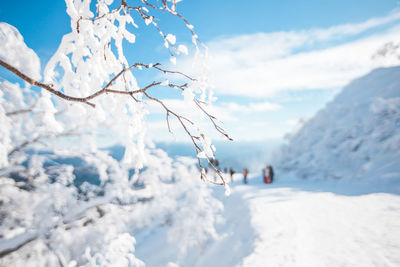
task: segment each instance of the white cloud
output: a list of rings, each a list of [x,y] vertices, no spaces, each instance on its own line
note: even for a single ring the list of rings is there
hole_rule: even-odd
[[[267,111],[274,111],[279,110],[283,107],[280,105],[268,102],[260,102],[258,103],[250,103],[249,106],[250,111],[262,112]]]
[[[253,139],[255,135],[264,136],[268,133],[268,137],[276,137],[282,134],[280,129],[272,129],[270,126],[268,131],[260,130],[266,128],[266,121],[254,121],[250,118],[254,118],[257,113],[273,112],[282,109],[280,105],[265,101],[261,102],[253,102],[246,105],[242,105],[234,102],[217,102],[212,105],[204,107],[208,112],[216,117],[218,125],[225,129],[235,139],[239,138],[242,140]],[[170,127],[174,135],[169,134],[165,114],[165,110],[157,103],[153,101],[147,101],[148,108],[153,115],[158,114],[160,117],[153,117],[148,123],[149,133],[153,140],[166,140],[173,141],[175,136],[179,140],[188,140],[187,134],[183,131],[182,127],[172,114],[169,119]],[[218,139],[225,140],[220,133],[216,131],[213,125],[208,118],[193,106],[189,105],[185,101],[176,99],[168,99],[163,101],[165,105],[178,114],[183,116],[196,123],[196,126],[208,133],[209,137],[213,139]],[[190,132],[196,133],[195,129],[188,124]],[[244,116],[249,118],[243,121]],[[253,134],[248,134],[250,130]]]
[[[181,115],[191,120],[196,121],[200,121],[204,120],[204,116],[202,116],[202,113],[198,107],[194,103],[189,103],[189,104],[182,99],[167,99],[162,102],[174,112],[179,115]],[[226,108],[219,105],[213,105],[205,106],[203,105],[204,109],[211,114],[216,116],[220,120],[226,121],[229,120],[236,120],[230,113],[236,109],[234,108]],[[159,103],[152,101],[146,101],[148,109],[150,110],[151,114],[166,114],[165,110]]]
[[[312,108],[305,109],[306,104],[297,103],[295,116],[291,108],[273,103],[272,97],[282,92],[313,89],[321,90],[332,89],[336,90],[345,85],[351,80],[368,72],[374,68],[396,64],[395,62],[378,61],[372,57],[384,44],[393,41],[397,44],[400,39],[400,11],[396,11],[385,17],[372,19],[356,24],[339,25],[323,29],[309,29],[300,31],[260,33],[230,37],[221,37],[207,43],[209,50],[209,71],[216,95],[230,95],[250,97],[258,101],[242,99],[239,103],[222,99],[206,109],[226,124],[220,124],[235,140],[250,140],[270,138],[281,138],[285,132],[295,132],[301,124],[298,119],[293,120],[296,116],[303,117],[310,116]],[[198,112],[191,108],[182,100],[167,100],[166,105],[173,107],[180,114],[187,114],[190,119],[198,117]],[[158,109],[159,116],[164,120],[161,124],[153,123],[156,129],[157,138],[164,138],[159,134],[161,129],[167,132],[165,124],[165,111],[157,107],[152,107]],[[206,117],[198,125],[203,129],[208,129],[214,139],[221,138]],[[190,72],[192,60],[180,58],[177,68]],[[297,94],[279,94],[280,103],[293,102],[292,96]],[[176,131],[177,135],[184,137],[185,133]],[[288,100],[282,101],[282,96],[287,96]],[[179,129],[180,125],[174,125],[173,129]]]
[[[262,101],[264,102],[251,102],[245,105],[241,105],[235,102],[222,102],[214,104],[213,108],[215,109],[216,113],[217,114],[222,113],[220,112],[226,111],[230,113],[239,112],[243,113],[262,112],[274,111],[282,109],[282,106],[277,104],[266,101]]]
[[[311,31],[311,35],[316,37],[317,40],[325,40],[330,39],[335,37],[339,37],[349,35],[355,35],[363,32],[370,29],[390,23],[396,21],[400,19],[400,10],[396,10],[387,16],[378,18],[372,18],[364,22],[351,24],[347,24],[335,26],[325,29],[319,29]]]
[[[281,105],[266,101],[261,102],[251,102],[245,105],[242,105],[235,102],[216,102],[211,105],[205,106],[204,107],[206,111],[215,116],[220,120],[225,121],[236,121],[237,119],[234,113],[243,113],[266,112],[275,111],[279,110],[283,108]],[[191,105],[187,105],[189,104],[183,100],[175,99],[168,99],[163,101],[166,106],[178,114],[185,114],[188,118],[198,117],[201,113],[195,104]],[[150,110],[152,114],[165,114],[165,110],[159,103],[152,101],[147,101],[147,106]]]
[[[287,121],[286,119],[284,123],[287,125],[292,126],[293,126],[293,127],[299,124],[300,123],[300,119],[287,119]]]
[[[351,80],[368,72],[374,68],[389,65],[385,62],[379,62],[372,58],[375,52],[387,42],[400,39],[400,25],[384,30],[377,29],[378,26],[383,26],[400,21],[400,10],[385,17],[371,19],[361,23],[340,25],[324,29],[316,29],[293,32],[260,33],[226,38],[219,38],[208,43],[210,53],[209,70],[217,94],[235,95],[257,97],[268,97],[282,91],[312,89],[329,89],[344,86]]]

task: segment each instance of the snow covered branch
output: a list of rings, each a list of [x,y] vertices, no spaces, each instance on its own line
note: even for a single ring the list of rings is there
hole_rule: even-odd
[[[187,237],[179,242],[180,249],[184,251],[217,236],[214,224],[221,207],[204,181],[228,187],[223,175],[213,163],[215,149],[194,115],[180,111],[178,105],[171,104],[169,96],[181,98],[228,140],[233,140],[218,124],[216,117],[207,111],[207,106],[213,99],[205,68],[189,75],[164,63],[144,64],[141,60],[125,57],[125,46],[136,39],[137,19],[161,36],[160,41],[168,51],[167,55],[174,66],[178,55],[189,55],[189,48],[177,41],[175,35],[163,31],[160,17],[172,15],[179,18],[189,30],[195,52],[194,61],[201,61],[207,57],[207,51],[193,31],[193,26],[176,11],[177,0],[155,1],[97,0],[94,6],[90,0],[66,0],[67,12],[71,19],[71,32],[64,36],[57,50],[41,72],[40,60],[34,51],[27,46],[18,30],[7,23],[0,23],[0,66],[20,78],[20,82],[0,79],[0,265],[24,265],[28,261],[47,266],[114,266],[123,258],[129,266],[144,266],[135,256],[133,232],[148,226],[166,224],[172,233],[180,233],[184,223]],[[146,117],[151,107],[148,103],[153,103],[165,112],[166,128],[165,133],[173,133],[171,118],[178,122],[193,144],[197,159],[182,158],[172,160],[165,152],[155,148],[147,136]],[[114,148],[98,148],[103,138],[122,147],[122,152],[115,153]],[[204,162],[209,163],[221,181],[213,181],[207,178]],[[143,69],[156,75],[150,80],[137,82],[136,75]],[[188,216],[195,218],[188,226],[184,219]],[[155,88],[164,88],[161,95],[169,95],[163,99]],[[157,62],[165,62],[160,57]]]
[[[135,68],[142,67],[147,69],[152,68],[156,69],[166,74],[178,74],[192,81],[196,81],[196,79],[178,71],[167,70],[160,67],[161,63],[151,64],[136,63],[127,68],[123,69],[116,75],[101,89],[85,97],[79,97],[67,95],[59,91],[52,88],[52,85],[42,83],[30,77],[26,74],[4,61],[0,57],[0,65],[12,72],[25,81],[34,86],[38,86],[67,101],[84,103],[94,107],[96,105],[88,101],[106,93],[126,95],[131,96],[136,101],[135,94],[143,93],[147,98],[160,104],[166,110],[166,119],[169,132],[172,133],[169,121],[169,116],[170,114],[176,117],[183,128],[190,138],[195,147],[197,155],[203,151],[197,142],[201,138],[192,134],[188,129],[185,122],[194,125],[192,121],[183,116],[179,115],[166,106],[160,99],[151,96],[147,91],[149,88],[163,84],[165,82],[154,82],[141,89],[125,91],[111,89],[113,83],[125,73]],[[215,129],[229,140],[232,141],[228,134],[215,122],[216,118],[205,110],[205,108],[201,106],[201,101],[196,98],[192,99],[201,112],[203,112],[211,121]],[[216,183],[208,179],[207,178],[205,173],[201,171],[201,179],[216,184],[225,186],[226,182],[222,174],[207,157],[207,160],[210,166],[216,171],[222,182],[220,183]],[[30,141],[26,141],[12,150],[8,154],[9,156],[22,148],[43,138],[44,137],[38,136]],[[172,88],[177,88],[183,91],[188,87],[187,83],[180,85],[172,84],[168,82],[166,85]],[[31,109],[27,109],[23,110],[15,111],[5,114],[9,116],[32,111]],[[205,170],[199,158],[198,163],[201,170]],[[59,135],[57,137],[69,135],[70,133]]]
[[[53,89],[53,85],[49,84],[45,84],[35,80],[28,75],[4,61],[0,57],[0,65],[12,72],[25,81],[34,86],[37,86],[48,91],[53,94],[65,100],[75,102],[79,102],[87,104],[95,108],[95,104],[94,104],[89,101],[105,93],[111,93],[128,95],[132,95],[145,92],[150,88],[159,85],[163,82],[154,82],[147,86],[142,89],[135,90],[129,91],[122,91],[110,89],[113,83],[119,78],[126,72],[138,67],[154,68],[165,73],[169,73],[178,74],[184,76],[190,80],[195,81],[196,80],[180,72],[176,71],[172,71],[163,69],[158,66],[162,65],[159,63],[153,64],[155,65],[149,64],[137,63],[127,68],[122,69],[119,73],[112,78],[103,88],[85,97],[79,97],[67,95],[57,90]],[[180,86],[172,84],[167,84],[171,87],[180,88],[182,89],[188,85]],[[14,112],[9,115],[13,115],[17,113],[24,112],[22,111]],[[30,110],[26,110],[27,113]]]

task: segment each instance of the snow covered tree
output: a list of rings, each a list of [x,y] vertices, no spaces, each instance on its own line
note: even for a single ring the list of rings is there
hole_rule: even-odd
[[[400,60],[400,42],[397,43],[392,41],[386,43],[376,51],[376,53],[371,58],[383,65],[387,65],[389,66],[394,65],[398,65]]]
[[[185,100],[208,118],[217,131],[229,139],[228,134],[218,125],[214,116],[206,110],[211,99],[205,71],[194,78],[177,70],[171,70],[159,63],[132,62],[125,57],[125,45],[135,43],[137,29],[157,31],[169,54],[171,63],[176,63],[178,54],[188,54],[189,48],[178,43],[175,36],[162,30],[157,17],[165,13],[178,18],[186,25],[191,36],[196,60],[207,57],[207,48],[200,42],[191,25],[177,10],[177,1],[127,1],[98,0],[94,6],[90,0],[66,0],[67,12],[71,19],[71,32],[66,35],[41,74],[39,58],[33,50],[27,47],[17,28],[5,23],[0,23],[0,66],[22,79],[16,82],[14,78],[0,81],[0,235],[0,263],[9,264],[30,261],[38,265],[61,266],[106,266],[119,264],[123,266],[142,266],[142,262],[135,257],[132,232],[146,225],[162,223],[166,220],[172,224],[172,229],[179,229],[178,221],[188,213],[181,205],[192,205],[191,213],[210,214],[200,218],[192,228],[199,240],[215,237],[214,216],[221,208],[219,202],[212,197],[209,188],[192,177],[198,175],[202,180],[227,186],[220,171],[211,164],[215,149],[206,135],[190,118],[176,112],[160,98],[151,93],[155,87],[181,91]],[[182,159],[175,162],[146,140],[146,105],[152,101],[165,109],[167,129],[172,133],[170,119],[176,119],[195,147],[200,174],[192,161]],[[98,148],[97,136],[109,134],[125,147],[122,160],[111,156],[109,152]],[[152,71],[155,81],[139,85],[134,72]],[[208,180],[202,163],[205,159],[220,177],[220,183]],[[182,251],[194,244],[190,239],[186,244],[181,244]],[[185,199],[186,190],[192,193]],[[177,198],[188,200],[178,202]]]

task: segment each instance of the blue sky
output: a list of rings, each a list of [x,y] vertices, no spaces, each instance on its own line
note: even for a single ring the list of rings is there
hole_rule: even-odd
[[[356,0],[350,1],[342,0],[330,1],[326,0],[300,1],[279,0],[225,1],[203,0],[199,1],[193,0],[184,0],[178,4],[178,9],[196,28],[196,32],[202,40],[209,41],[222,36],[232,36],[262,32],[294,31],[315,28],[324,28],[347,23],[358,23],[373,17],[385,16],[394,9],[400,7],[399,0]],[[65,11],[66,7],[63,0],[45,0],[37,1],[23,0],[19,1],[9,0],[2,0],[0,7],[0,20],[16,27],[20,31],[29,47],[33,48],[43,60],[47,59],[56,48],[64,34],[70,32],[69,18]],[[180,28],[173,24],[175,33],[179,32],[183,35],[186,35],[184,26]],[[171,27],[172,22],[168,21],[167,26]]]
[[[188,19],[201,39],[210,49],[210,76],[215,87],[215,93],[218,98],[214,110],[217,116],[224,122],[224,126],[236,140],[247,140],[281,139],[285,134],[295,129],[298,121],[309,118],[329,101],[349,81],[377,67],[397,64],[392,62],[371,60],[374,51],[387,42],[400,40],[400,26],[399,0],[317,1],[268,1],[264,0],[238,1],[184,0],[178,3],[178,11]],[[62,36],[70,31],[69,19],[65,11],[65,3],[61,0],[26,1],[2,0],[0,7],[0,21],[6,22],[16,27],[24,37],[26,43],[39,55],[43,67],[57,48]],[[137,41],[127,54],[129,62],[168,62],[168,54],[156,32],[148,28],[142,23],[136,33]],[[186,28],[181,22],[169,17],[161,17],[160,24],[165,32],[175,33],[178,43],[188,44],[191,37]],[[173,137],[168,134],[165,123],[165,115],[155,108],[155,114],[149,117],[150,134],[156,130],[164,130],[166,134],[153,136],[156,140],[173,141]],[[178,67],[186,68],[190,61],[190,57],[178,58]],[[152,78],[143,75],[138,81],[143,83]],[[185,112],[181,104],[174,101],[180,111]],[[177,130],[178,140],[185,140],[184,136],[180,137]],[[218,135],[212,137],[219,139]]]

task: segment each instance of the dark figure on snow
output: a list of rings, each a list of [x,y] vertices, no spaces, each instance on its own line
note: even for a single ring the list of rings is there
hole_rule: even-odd
[[[264,184],[269,184],[270,182],[270,178],[268,173],[268,169],[267,168],[263,168],[262,171],[263,176],[263,180]]]
[[[230,180],[232,184],[233,182],[233,176],[235,173],[234,169],[232,168],[231,167],[229,171],[230,175]]]
[[[267,167],[270,179],[270,183],[273,183],[274,177],[274,173],[273,169],[271,165],[270,165]]]
[[[244,168],[243,171],[243,183],[246,184],[247,184],[247,176],[249,172],[250,171],[246,168]]]
[[[274,172],[273,171],[272,166],[268,165],[267,167],[263,169],[263,180],[265,184],[271,184],[273,181]]]

